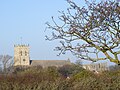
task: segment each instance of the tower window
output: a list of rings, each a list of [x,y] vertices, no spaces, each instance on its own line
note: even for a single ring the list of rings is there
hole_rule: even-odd
[[[27,56],[27,52],[25,50],[25,56]]]
[[[24,65],[26,60],[24,59],[23,59],[23,60]]]
[[[22,60],[25,61],[25,59]]]
[[[20,55],[22,56],[22,51],[20,51]]]

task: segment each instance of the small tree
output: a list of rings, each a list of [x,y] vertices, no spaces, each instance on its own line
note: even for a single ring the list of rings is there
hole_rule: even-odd
[[[52,37],[50,37],[46,36],[47,39],[50,40],[60,39],[61,46],[56,47],[56,50],[60,51],[60,55],[62,53],[64,53],[69,50],[70,51],[79,58],[81,59],[94,61],[101,60],[109,60],[119,65],[120,65],[120,41],[120,6],[119,2],[108,0],[103,1],[103,0],[99,3],[95,3],[97,2],[94,0],[91,2],[87,2],[89,1],[85,0],[86,4],[86,7],[80,7],[75,3],[71,0],[67,0],[70,6],[67,10],[67,13],[63,12],[65,11],[59,12],[61,13],[61,17],[60,15],[59,19],[62,23],[57,24],[53,17],[52,18],[54,25],[47,23],[47,28],[51,30],[53,30]]]
[[[12,56],[6,55],[0,55],[0,60],[2,64],[3,68],[3,71],[6,75],[7,71],[7,68],[12,66],[12,61],[11,60]]]

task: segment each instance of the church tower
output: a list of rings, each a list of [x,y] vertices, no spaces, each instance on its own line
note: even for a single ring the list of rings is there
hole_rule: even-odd
[[[22,65],[22,66],[26,65],[30,65],[30,61],[29,50],[29,45],[14,45],[14,66]]]

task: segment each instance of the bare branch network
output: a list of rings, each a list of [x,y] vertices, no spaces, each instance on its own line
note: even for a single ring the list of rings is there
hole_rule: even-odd
[[[87,60],[95,61],[100,60],[107,60],[107,59],[117,64],[120,64],[120,40],[120,5],[118,2],[114,1],[106,0],[108,1],[102,1],[99,3],[94,2],[96,1],[90,2],[89,2],[86,0],[86,3],[87,7],[79,7],[77,4],[70,0],[67,0],[68,4],[69,2],[70,7],[68,8],[66,13],[63,11],[60,12],[61,16],[60,15],[59,19],[62,23],[62,24],[55,21],[53,17],[52,18],[54,25],[47,23],[47,28],[53,31],[52,36],[53,37],[50,37],[46,36],[47,40],[53,40],[60,39],[61,46],[56,47],[56,50],[60,51],[60,54],[64,53],[69,50],[70,51],[79,58]]]

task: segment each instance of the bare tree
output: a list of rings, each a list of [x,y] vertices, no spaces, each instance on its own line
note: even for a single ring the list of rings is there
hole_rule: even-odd
[[[52,37],[50,37],[46,36],[47,40],[54,40],[59,39],[61,44],[61,46],[56,47],[56,50],[60,51],[60,54],[67,52],[65,51],[70,51],[79,58],[86,60],[96,61],[99,60],[109,60],[119,65],[120,65],[120,41],[120,6],[119,2],[108,0],[102,1],[98,3],[94,0],[93,0],[90,2],[86,0],[85,0],[86,4],[86,6],[82,7],[78,6],[76,3],[71,0],[67,0],[70,6],[67,10],[67,14],[63,11],[60,12],[61,16],[59,17],[60,23],[57,23],[53,17],[52,18],[54,25],[52,25],[47,22],[47,29],[53,30]]]
[[[0,55],[0,60],[2,64],[3,67],[3,71],[6,75],[7,69],[7,68],[11,66],[12,64],[12,60],[11,62],[12,56],[6,55]]]

